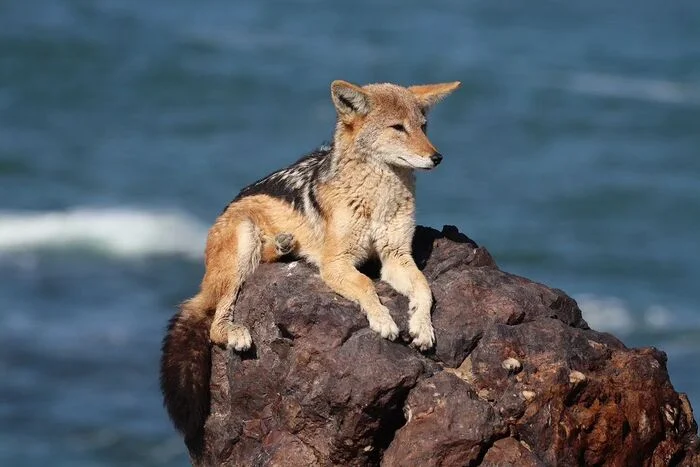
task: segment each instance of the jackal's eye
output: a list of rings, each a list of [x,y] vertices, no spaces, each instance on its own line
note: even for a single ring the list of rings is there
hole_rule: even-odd
[[[425,133],[427,130],[427,123],[423,123],[421,126],[421,130]]]
[[[406,132],[406,129],[403,124],[393,124],[395,125],[391,125],[391,128],[401,132]]]

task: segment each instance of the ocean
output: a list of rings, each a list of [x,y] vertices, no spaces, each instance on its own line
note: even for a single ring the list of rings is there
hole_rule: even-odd
[[[418,223],[435,227],[453,224],[491,252],[501,268],[566,291],[577,299],[591,327],[613,333],[630,346],[654,346],[666,351],[672,383],[700,408],[700,3],[690,0],[660,1],[514,2],[474,1],[233,2],[221,0],[7,0],[0,7],[0,466],[153,466],[188,465],[185,448],[163,411],[157,380],[159,349],[165,326],[179,302],[195,293],[203,272],[202,253],[208,225],[243,186],[291,162],[331,137],[335,118],[328,88],[332,80],[410,84],[460,80],[463,86],[431,113],[431,139],[446,157],[438,169],[418,175]]]

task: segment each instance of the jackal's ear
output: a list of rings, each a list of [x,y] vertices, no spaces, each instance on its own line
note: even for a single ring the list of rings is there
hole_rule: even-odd
[[[461,83],[457,81],[455,82],[445,83],[413,86],[409,87],[408,89],[418,100],[425,109],[429,108],[451,93],[459,87]]]
[[[345,81],[337,80],[331,84],[331,93],[334,105],[340,118],[351,118],[357,115],[366,115],[370,109],[370,105],[369,96],[360,87]]]

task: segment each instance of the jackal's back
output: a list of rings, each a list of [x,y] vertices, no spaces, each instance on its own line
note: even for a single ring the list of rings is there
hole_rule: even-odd
[[[320,214],[321,208],[318,200],[317,187],[318,183],[330,176],[332,163],[333,146],[329,144],[324,144],[286,168],[277,171],[242,189],[232,203],[246,197],[257,195],[265,195],[283,200],[291,205],[296,210],[303,214]]]

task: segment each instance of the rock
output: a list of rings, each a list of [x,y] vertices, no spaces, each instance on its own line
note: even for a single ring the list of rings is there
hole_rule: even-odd
[[[245,286],[236,304],[236,319],[250,327],[255,342],[253,350],[241,355],[215,348],[212,355],[211,412],[205,427],[205,447],[201,465],[346,466],[561,465],[700,465],[696,422],[686,396],[675,392],[668,378],[665,355],[656,349],[627,349],[616,337],[589,329],[575,301],[562,292],[499,270],[488,252],[450,226],[440,231],[418,227],[414,241],[415,258],[431,284],[436,301],[433,318],[438,343],[433,351],[423,354],[408,346],[406,300],[381,282],[376,287],[402,331],[397,342],[388,342],[370,331],[357,306],[332,293],[319,278],[316,270],[300,262],[262,265]]]
[[[409,414],[406,425],[399,430],[383,456],[382,465],[391,466],[407,466],[411,465],[430,466],[451,466],[474,465],[480,460],[484,453],[495,441],[508,435],[508,428],[504,420],[489,402],[481,398],[467,385],[453,374],[443,371],[421,381],[409,394],[404,406]]]

